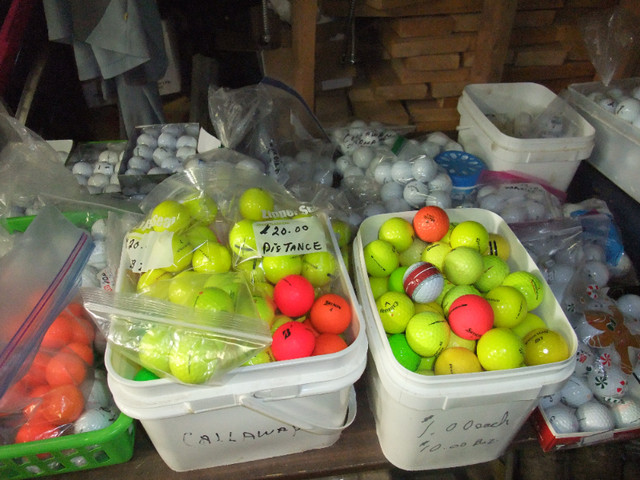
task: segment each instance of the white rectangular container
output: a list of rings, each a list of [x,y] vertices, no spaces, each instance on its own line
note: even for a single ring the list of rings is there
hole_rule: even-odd
[[[354,257],[356,289],[362,304],[369,343],[370,359],[367,369],[369,396],[376,424],[377,435],[384,455],[396,467],[406,470],[441,469],[490,461],[502,455],[538,403],[539,398],[559,390],[574,370],[577,338],[563,311],[544,280],[544,300],[534,312],[544,319],[548,327],[562,334],[570,346],[571,356],[567,360],[546,365],[509,370],[438,376],[424,376],[405,369],[395,360],[378,314],[369,284],[363,253],[363,247],[376,238],[379,227],[388,217],[399,216],[411,221],[415,211],[372,216],[364,220],[354,241]],[[509,242],[511,251],[509,263],[511,270],[524,270],[537,273],[543,279],[534,262],[508,226],[498,215],[486,210],[471,208],[447,210],[451,221],[456,222],[472,219],[481,223],[490,231],[504,236]]]
[[[512,119],[523,111],[534,116],[543,112],[557,97],[552,91],[542,85],[528,82],[515,83],[471,84],[465,87],[457,105],[460,118],[458,129],[458,141],[466,151],[483,159],[491,171],[512,171],[540,180],[561,191],[566,191],[581,161],[590,155],[594,145],[594,128],[574,110],[569,106],[565,113],[565,117],[577,131],[576,136],[559,138],[543,138],[523,139],[509,136],[501,131],[486,115],[503,114]]]
[[[600,82],[590,82],[570,85],[568,90],[570,94],[569,101],[573,106],[595,129],[595,145],[588,162],[634,199],[640,202],[640,132],[639,128],[607,111],[589,97],[592,92],[605,92],[609,89]],[[631,78],[618,81],[609,88],[616,87],[628,92],[640,85],[640,78]]]
[[[354,385],[366,367],[368,343],[362,319],[362,313],[343,261],[339,256],[340,271],[339,292],[349,299],[353,314],[352,323],[344,334],[349,347],[336,353],[237,368],[225,376],[217,386],[179,384],[168,379],[138,381],[132,380],[140,368],[108,344],[105,356],[109,387],[120,410],[141,423],[162,459],[174,471],[185,471],[226,465],[273,457],[331,446],[354,420],[357,408]]]

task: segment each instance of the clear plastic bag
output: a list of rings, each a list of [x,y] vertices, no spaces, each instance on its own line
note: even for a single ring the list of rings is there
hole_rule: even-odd
[[[240,366],[268,347],[272,341],[268,324],[260,319],[244,276],[237,273],[229,273],[213,275],[183,272],[180,295],[198,297],[197,308],[186,306],[187,298],[184,305],[169,302],[170,288],[176,288],[177,282],[172,279],[159,280],[150,285],[149,291],[142,291],[138,294],[120,292],[114,293],[96,289],[81,289],[84,306],[100,329],[115,348],[129,358],[159,376],[168,377],[185,384],[213,384],[231,370]]]
[[[0,261],[0,344],[2,348],[0,355],[0,397],[15,380],[21,376],[28,367],[47,328],[76,294],[79,280],[93,249],[93,243],[89,235],[69,222],[55,207],[47,206],[39,213],[25,232],[15,243],[13,247]]]
[[[210,118],[217,135],[224,146],[259,160],[264,164],[266,172],[284,185],[306,180],[318,181],[330,186],[333,181],[333,167],[332,163],[335,147],[311,110],[297,92],[275,79],[265,77],[260,83],[236,89],[220,88],[210,88],[208,98]]]
[[[627,61],[635,56],[640,38],[640,30],[638,20],[633,14],[620,5],[613,8],[595,11],[579,19],[578,24],[591,60],[601,78],[604,85],[608,86],[621,66],[625,65]]]

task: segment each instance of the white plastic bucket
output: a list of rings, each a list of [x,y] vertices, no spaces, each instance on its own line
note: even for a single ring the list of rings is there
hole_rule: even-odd
[[[515,118],[520,111],[535,114],[542,113],[557,97],[552,91],[542,85],[529,82],[516,83],[472,84],[465,86],[457,107],[460,117],[458,129],[458,141],[466,151],[483,159],[491,171],[513,171],[541,180],[562,191],[566,191],[581,161],[589,157],[594,146],[595,129],[569,105],[564,113],[578,131],[573,137],[524,139],[512,137],[502,132],[487,118],[488,114],[503,114],[510,118]]]
[[[354,256],[356,288],[362,304],[369,343],[370,361],[367,368],[368,394],[376,424],[376,432],[384,455],[396,467],[406,470],[421,470],[447,468],[490,461],[502,455],[538,403],[539,398],[559,390],[574,371],[577,337],[548,285],[544,282],[544,300],[534,312],[544,319],[548,327],[561,333],[568,342],[572,355],[567,360],[546,365],[506,370],[442,376],[424,376],[405,369],[394,358],[376,308],[364,263],[363,248],[377,237],[378,229],[386,219],[396,216],[411,220],[415,211],[371,216],[362,223],[354,242]],[[509,241],[511,252],[509,263],[512,270],[540,271],[508,225],[497,215],[487,210],[468,208],[447,210],[452,222],[472,219],[481,223],[490,231],[502,235]]]

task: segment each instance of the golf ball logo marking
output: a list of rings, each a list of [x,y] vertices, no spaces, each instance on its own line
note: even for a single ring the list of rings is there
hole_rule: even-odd
[[[444,278],[438,269],[432,264],[425,262],[418,262],[408,268],[404,275],[403,284],[405,291],[413,300],[419,303],[428,303],[435,300],[440,294],[444,285]]]

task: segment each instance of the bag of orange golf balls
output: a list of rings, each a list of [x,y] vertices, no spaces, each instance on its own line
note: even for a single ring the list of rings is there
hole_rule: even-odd
[[[489,230],[481,222],[470,220],[451,222],[445,209],[435,206],[426,206],[417,211],[411,220],[401,216],[390,217],[380,225],[377,238],[363,247],[365,265],[376,308],[393,353],[398,362],[409,370],[426,375],[455,374],[510,369],[565,360],[570,356],[569,346],[562,334],[548,328],[544,320],[534,312],[542,302],[544,291],[541,278],[534,272],[512,269],[509,264],[510,246],[505,237]]]

